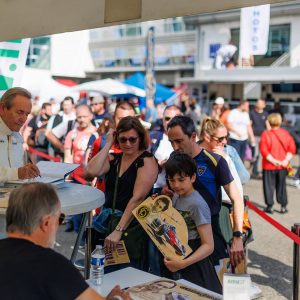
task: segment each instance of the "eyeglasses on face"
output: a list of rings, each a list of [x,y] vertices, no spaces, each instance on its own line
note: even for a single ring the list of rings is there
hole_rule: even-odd
[[[65,219],[65,214],[61,213],[58,219],[59,225],[62,225]]]
[[[127,143],[128,140],[130,144],[135,144],[137,142],[138,138],[139,137],[128,137],[130,138],[122,137],[118,137],[118,140],[120,144],[124,144]]]
[[[223,142],[223,140],[224,140],[228,141],[229,137],[228,133],[226,136],[219,137],[213,136],[211,136],[211,138],[219,143]]]

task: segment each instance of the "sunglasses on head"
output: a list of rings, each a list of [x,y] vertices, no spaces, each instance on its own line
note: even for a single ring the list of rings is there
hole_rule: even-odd
[[[130,138],[122,137],[118,137],[118,139],[119,143],[123,144],[127,143],[128,140],[130,144],[135,144],[137,142],[138,138],[139,137],[128,137]]]
[[[65,219],[65,214],[61,213],[58,220],[59,224],[59,225],[63,224],[63,223]]]
[[[227,139],[228,141],[229,135],[225,135],[227,136],[219,137],[211,136],[213,139],[219,143],[223,142],[223,141],[225,138],[227,142]]]

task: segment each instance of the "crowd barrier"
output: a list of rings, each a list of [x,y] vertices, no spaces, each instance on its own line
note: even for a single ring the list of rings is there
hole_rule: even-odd
[[[29,146],[28,153],[34,154],[41,157],[46,159],[50,161],[59,162],[61,161],[61,159],[57,157],[51,156],[50,155],[40,151],[34,148],[30,147]]]
[[[300,273],[299,275],[300,269],[300,223],[296,223],[292,226],[291,231],[279,223],[271,217],[261,210],[248,200],[245,201],[247,206],[255,212],[266,221],[269,223],[286,236],[294,241],[293,258],[293,300],[300,300]]]

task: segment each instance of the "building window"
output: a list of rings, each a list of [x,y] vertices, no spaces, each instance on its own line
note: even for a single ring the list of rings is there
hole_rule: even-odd
[[[26,63],[26,65],[33,68],[46,69],[50,69],[51,64],[50,63],[51,51],[50,53],[51,47],[51,42],[50,37],[40,37],[36,38],[31,39],[28,53]]]
[[[268,58],[275,58],[275,59],[279,57],[290,50],[290,24],[283,24],[281,25],[271,25],[269,29],[268,45],[268,49],[267,53],[263,56],[256,56],[257,59]],[[240,29],[231,29],[231,36],[234,44],[238,47],[239,47],[240,32]]]

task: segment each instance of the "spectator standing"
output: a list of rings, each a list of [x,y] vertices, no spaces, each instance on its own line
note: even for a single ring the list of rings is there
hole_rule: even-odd
[[[74,171],[70,176],[75,182],[80,183],[85,183],[83,172],[83,168],[84,156],[90,136],[96,131],[96,127],[92,125],[93,114],[89,106],[85,105],[80,105],[76,107],[76,121],[78,126],[71,130],[67,135],[65,140],[64,149],[64,162],[71,163],[80,164],[81,166]],[[74,216],[70,219],[68,218],[67,226],[66,231],[70,231],[73,229],[78,233],[82,217],[82,213]]]
[[[51,144],[51,140],[56,145],[62,146],[60,147],[63,148],[64,138],[65,140],[65,135],[64,135],[59,139],[57,139],[55,135],[52,133],[52,129],[56,128],[57,127],[62,123],[67,125],[70,120],[70,122],[72,126],[75,122],[76,116],[74,108],[74,100],[72,97],[68,96],[66,97],[65,97],[61,104],[62,110],[57,114],[51,117],[49,121],[48,122],[47,127],[46,136],[49,142],[48,153],[52,156],[59,156],[62,160],[64,155],[62,150],[61,152],[57,147],[56,147]],[[70,128],[71,130],[71,126],[69,126]]]
[[[32,164],[28,164],[24,165],[24,151],[22,146],[23,142],[23,139],[19,132],[26,121],[29,114],[30,114],[32,106],[31,101],[31,93],[25,89],[19,87],[15,87],[6,91],[2,96],[0,100],[0,178],[0,182],[5,182],[9,180],[27,179],[36,177],[40,174],[38,168]]]
[[[163,130],[155,130],[150,133],[151,143],[152,141],[151,148],[151,152],[157,160],[161,170],[158,176],[157,180],[154,185],[153,193],[161,194],[163,188],[166,188],[166,182],[164,166],[165,163],[169,157],[169,155],[173,152],[173,148],[168,138],[167,133],[167,126],[171,119],[176,116],[181,115],[181,112],[179,107],[175,105],[171,105],[166,107],[163,113]]]
[[[259,147],[260,137],[263,131],[267,129],[269,125],[267,120],[268,114],[265,110],[266,105],[264,99],[258,99],[253,110],[251,111],[250,112],[250,118],[252,125],[253,132],[255,137],[255,147],[253,148],[252,169],[252,177],[255,178],[260,178],[259,173],[258,166],[260,153],[259,151]]]
[[[293,155],[296,151],[296,148],[294,140],[287,130],[280,128],[283,119],[279,113],[273,113],[268,116],[268,121],[270,125],[270,129],[263,132],[261,136],[260,145],[260,149],[262,157],[263,179],[263,187],[265,202],[267,206],[264,210],[268,213],[273,213],[274,195],[274,191],[276,191],[276,196],[277,202],[282,206],[280,211],[282,214],[287,213],[287,205],[288,201],[287,196],[286,183],[287,167]]]
[[[82,164],[84,160],[84,156],[88,143],[90,136],[96,131],[96,127],[92,123],[93,115],[91,110],[89,106],[85,105],[79,105],[76,109],[76,121],[78,126],[70,131],[66,136],[64,148],[65,148],[64,157],[64,162],[69,163]],[[81,171],[77,173],[72,175],[77,175],[83,179],[83,175]]]
[[[98,95],[94,97],[91,102],[91,106],[94,116],[94,122],[96,127],[99,127],[103,119],[107,116],[108,112],[105,107],[105,100],[102,95]]]
[[[30,146],[44,153],[48,153],[48,147],[49,143],[46,137],[46,130],[48,122],[51,117],[52,113],[52,108],[50,103],[47,102],[42,104],[42,107],[40,113],[32,118],[29,122],[23,133],[24,144],[23,145],[24,150],[28,150]],[[36,162],[44,159],[38,156],[35,160]]]
[[[219,222],[219,214],[222,202],[221,191],[221,186],[223,186],[233,205],[233,226],[234,232],[230,255],[231,261],[233,265],[238,265],[244,257],[244,250],[242,240],[242,229],[244,209],[243,200],[240,195],[235,184],[227,163],[223,157],[219,155],[203,149],[200,145],[196,143],[196,132],[194,124],[192,120],[185,116],[177,116],[172,119],[168,125],[168,136],[174,150],[181,151],[190,155],[195,160],[197,167],[197,179],[194,185],[195,188],[205,200],[210,208],[212,219],[212,226],[214,237],[215,248],[212,257],[214,265],[219,265],[221,259],[228,257],[226,242],[221,232]]]
[[[254,146],[255,144],[255,140],[253,132],[249,115],[249,102],[246,100],[241,100],[237,108],[231,111],[228,116],[228,125],[230,137],[230,144],[235,147],[241,158],[243,162],[244,161],[248,139],[250,139],[251,145]]]
[[[166,169],[167,179],[170,186],[175,193],[173,197],[173,205],[181,214],[187,226],[188,232],[188,244],[194,252],[183,260],[165,257],[164,263],[169,272],[163,275],[174,279],[185,279],[193,283],[220,294],[222,293],[222,287],[209,257],[214,248],[214,244],[211,223],[211,217],[210,210],[207,204],[200,194],[194,189],[193,184],[195,182],[197,169],[195,161],[187,154],[174,151],[166,163]]]
[[[112,129],[108,132],[105,146],[88,164],[86,168],[88,173],[93,176],[100,176],[105,174],[105,197],[106,201],[97,221],[101,222],[102,216],[110,212],[113,207],[120,218],[118,223],[112,232],[102,232],[105,239],[104,244],[108,250],[115,249],[116,243],[120,241],[123,233],[128,228],[132,227],[137,224],[132,214],[132,210],[135,208],[148,196],[157,177],[158,171],[158,166],[153,156],[146,150],[149,147],[147,133],[139,120],[135,117],[128,116],[122,119],[117,126],[116,130]],[[148,239],[146,234],[140,226],[134,229],[140,236],[134,245],[130,244],[126,244],[130,260],[131,266],[141,269],[145,269],[147,265],[146,259],[146,252],[148,243]],[[110,150],[113,144],[121,149],[123,153],[114,154],[110,154]]]

